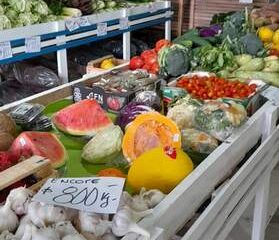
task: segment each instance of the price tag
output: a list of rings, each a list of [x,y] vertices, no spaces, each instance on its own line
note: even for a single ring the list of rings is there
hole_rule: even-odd
[[[25,39],[25,41],[26,53],[30,53],[39,52],[41,51],[41,37],[39,36],[33,36],[35,37],[30,37]]]
[[[107,23],[98,23],[97,26],[97,36],[103,36],[107,35]]]
[[[249,4],[253,3],[253,0],[239,0],[239,3],[245,4]]]
[[[77,19],[67,19],[65,23],[68,30],[72,32],[73,31],[79,28],[79,24]]]
[[[148,6],[149,12],[152,13],[156,12],[158,10],[156,4],[152,3],[151,2]]]
[[[79,22],[78,22],[80,27],[84,27],[89,26],[91,25],[89,21],[88,17],[81,17],[80,19],[79,17]]]
[[[112,214],[116,213],[118,208],[124,185],[125,180],[124,178],[106,177],[102,177],[98,178],[57,178],[49,179],[43,186],[39,191],[33,198],[34,201],[38,201],[43,202],[48,204],[57,205],[89,212],[108,214]]]
[[[1,60],[13,57],[12,51],[11,44],[10,42],[0,42],[0,60]]]
[[[274,105],[279,106],[279,88],[271,86],[269,87],[260,94],[263,96],[273,103]]]
[[[129,28],[129,21],[128,17],[122,17],[124,18],[120,18],[119,21],[120,26],[120,30],[125,30]]]

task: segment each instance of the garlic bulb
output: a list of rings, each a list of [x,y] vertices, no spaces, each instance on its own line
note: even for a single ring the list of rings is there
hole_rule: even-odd
[[[142,200],[146,203],[149,208],[153,208],[157,205],[164,199],[166,195],[159,190],[157,190],[155,189],[146,191],[143,187],[140,192],[140,196]]]
[[[34,195],[33,191],[30,190],[24,187],[21,187],[11,190],[7,198],[7,201],[10,202],[11,205],[11,209],[18,215],[22,215],[26,214],[28,210],[28,206],[30,202],[33,195]]]
[[[86,232],[93,233],[96,237],[104,235],[111,227],[111,222],[104,220],[102,215],[94,213],[83,212],[79,212],[79,217],[78,226],[81,232]]]
[[[22,236],[21,240],[60,240],[59,236],[55,231],[54,229],[49,227],[47,228],[43,228],[39,229],[35,227],[37,226],[31,225],[26,225],[25,231],[23,237]]]
[[[29,217],[30,216],[25,215],[27,216],[25,216],[22,218],[21,219],[19,225],[19,227],[18,227],[16,232],[15,235],[18,239],[22,239],[23,235],[24,235],[25,231],[27,225],[30,225],[30,227],[33,225]]]
[[[62,240],[86,240],[82,235],[78,234],[71,234],[73,235],[68,235],[62,238]]]
[[[120,209],[126,206],[128,206],[135,211],[144,211],[149,209],[147,204],[146,203],[141,197],[142,196],[137,195],[132,197],[129,193],[124,191],[122,194],[120,201],[120,203],[118,209]]]
[[[66,214],[65,208],[51,205],[45,204],[38,202],[32,202],[29,204],[28,211],[28,215],[33,223],[38,227],[44,227],[50,225],[48,224],[53,224],[59,222],[65,221],[67,217]]]
[[[58,233],[60,238],[62,238],[68,235],[73,235],[78,234],[78,231],[75,229],[70,221],[66,221],[64,222],[60,222],[53,225],[53,227],[57,233]]]
[[[7,230],[11,232],[13,232],[17,227],[19,222],[18,219],[17,215],[12,211],[10,207],[12,206],[10,204],[7,200],[5,204],[5,205],[0,207],[0,232]]]
[[[0,235],[0,240],[19,240],[21,239],[16,238],[13,234],[8,231],[3,231]]]
[[[117,240],[117,237],[115,236],[111,233],[107,233],[100,238],[103,240]]]
[[[112,231],[115,236],[120,237],[124,236],[125,235],[130,232],[134,232],[138,234],[142,235],[148,238],[150,238],[150,234],[144,229],[137,225],[137,222],[142,218],[152,213],[152,210],[149,210],[141,212],[136,212],[127,206],[121,209],[114,215],[112,223]]]

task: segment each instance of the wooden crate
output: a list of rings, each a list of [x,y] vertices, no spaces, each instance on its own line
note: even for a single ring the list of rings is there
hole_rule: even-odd
[[[49,160],[45,158],[37,156],[34,156],[13,166],[1,172],[0,173],[0,191],[21,180],[29,176],[34,175],[38,180],[38,182],[28,188],[32,189],[30,190],[36,191],[45,183],[47,179],[52,178],[54,178],[58,176],[58,172],[57,171],[52,169],[51,165]]]

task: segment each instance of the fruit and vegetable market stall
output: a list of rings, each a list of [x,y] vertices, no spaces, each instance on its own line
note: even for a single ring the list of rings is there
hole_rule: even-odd
[[[233,238],[234,228],[244,213],[254,219],[251,234],[240,239],[263,240],[266,226],[278,207],[278,200],[268,196],[276,191],[272,181],[279,159],[279,118],[278,97],[279,75],[277,49],[279,32],[264,26],[255,31],[252,23],[253,12],[246,10],[228,14],[220,24],[198,29],[192,29],[172,41],[162,39],[156,42],[154,49],[146,50],[121,66],[98,73],[88,74],[80,79],[0,108],[2,141],[0,154],[1,166],[0,179],[4,179],[0,186],[2,201],[7,201],[0,208],[0,216],[8,220],[0,223],[1,237],[28,238],[51,236],[55,239],[136,239],[140,236],[147,239],[170,239],[174,236],[191,240],[204,239],[208,240],[225,239],[229,234]],[[117,204],[102,201],[109,199],[106,186],[117,188],[109,192]],[[245,211],[248,207],[255,209],[252,217]],[[52,179],[57,173],[62,178]],[[77,184],[81,182],[82,189]],[[125,178],[125,186],[122,193]]]

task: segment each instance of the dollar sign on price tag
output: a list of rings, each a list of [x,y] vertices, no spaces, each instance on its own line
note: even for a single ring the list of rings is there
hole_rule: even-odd
[[[88,17],[83,17],[79,18],[79,26],[82,27],[90,26],[91,25],[89,21]]]
[[[107,23],[98,23],[97,26],[97,36],[103,36],[107,35]]]
[[[39,36],[33,36],[35,37],[30,37],[25,39],[25,41],[26,53],[30,53],[39,52],[41,51],[41,37]]]
[[[0,60],[7,59],[7,58],[11,58],[13,56],[12,52],[11,43],[9,42],[1,42],[0,45]]]
[[[70,19],[65,22],[65,23],[68,30],[72,32],[73,31],[79,28],[79,24],[77,20],[78,19]]]
[[[120,30],[125,30],[129,28],[129,21],[128,17],[122,17],[124,18],[120,18],[119,21],[120,26]]]

